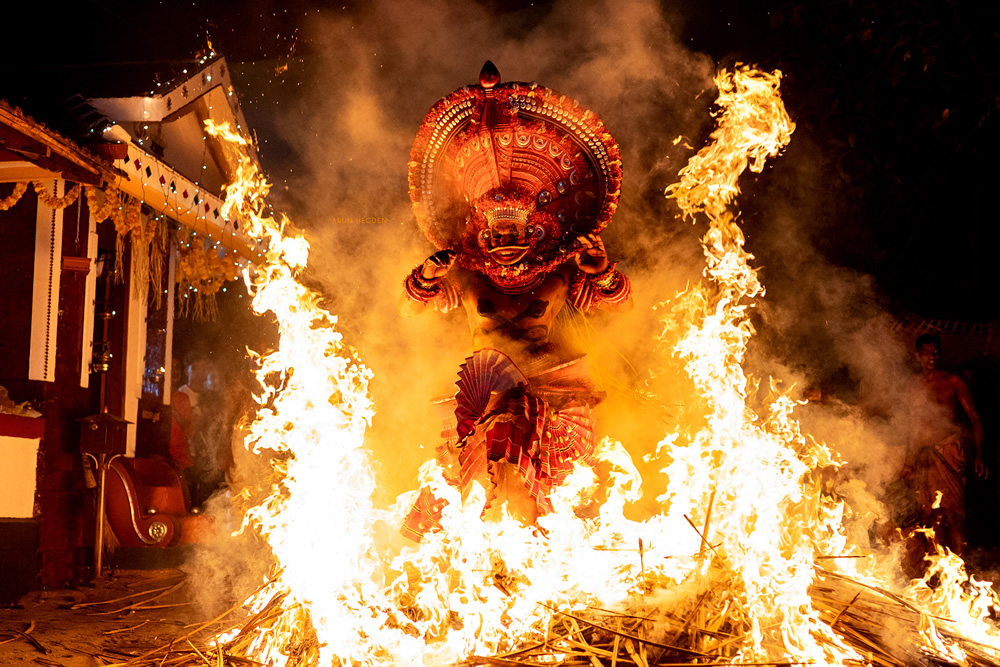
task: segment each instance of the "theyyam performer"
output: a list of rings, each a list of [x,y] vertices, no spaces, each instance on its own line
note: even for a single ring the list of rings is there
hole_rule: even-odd
[[[621,165],[618,146],[600,119],[577,102],[534,83],[501,82],[497,68],[489,60],[480,72],[479,85],[465,86],[433,104],[418,132],[409,162],[409,188],[416,219],[427,238],[439,249],[406,277],[399,310],[406,316],[429,310],[445,312],[463,305],[472,334],[474,353],[461,364],[456,395],[436,402],[444,420],[439,458],[449,482],[466,493],[476,481],[488,491],[484,516],[505,500],[513,513],[527,523],[551,510],[550,490],[564,481],[577,460],[591,464],[596,431],[590,408],[602,398],[592,382],[583,357],[570,352],[553,329],[557,314],[568,305],[585,313],[597,309],[621,311],[632,308],[630,280],[608,258],[600,234],[612,218],[620,195]],[[402,530],[415,540],[438,528],[443,502],[423,488]]]

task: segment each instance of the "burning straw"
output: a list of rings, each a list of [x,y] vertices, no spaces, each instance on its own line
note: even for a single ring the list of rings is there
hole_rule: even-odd
[[[448,501],[442,520],[445,530],[383,561],[372,533],[377,522],[396,525],[414,496],[403,496],[391,512],[370,504],[375,483],[363,437],[374,410],[366,390],[370,372],[355,359],[334,328],[336,320],[297,278],[307,262],[308,244],[285,220],[263,215],[267,183],[242,159],[239,182],[228,189],[226,216],[245,220],[251,236],[267,238],[267,260],[248,276],[255,310],[276,317],[281,335],[279,350],[257,357],[262,390],[246,448],[272,461],[275,478],[241,494],[250,506],[243,526],[264,538],[275,557],[274,575],[254,596],[217,621],[243,615],[233,628],[198,647],[176,643],[135,659],[134,665],[254,664],[285,665],[367,664],[564,665],[1000,664],[996,628],[988,618],[998,603],[990,585],[966,577],[959,558],[940,552],[925,579],[894,595],[895,576],[860,545],[849,545],[843,525],[845,506],[822,488],[822,469],[840,465],[828,448],[799,432],[792,398],[776,392],[760,412],[750,409],[743,359],[753,330],[748,313],[764,292],[731,205],[739,191],[738,178],[748,168],[757,172],[788,143],[793,127],[778,94],[780,75],[744,67],[718,74],[718,128],[667,191],[688,219],[709,222],[703,240],[707,280],[664,305],[662,345],[684,362],[704,416],[697,427],[667,434],[659,448],[669,486],[659,498],[662,512],[641,523],[624,518],[623,509],[641,494],[639,475],[622,445],[605,439],[596,455],[610,476],[599,517],[581,520],[572,510],[593,495],[597,479],[582,467],[552,497],[556,510],[528,528],[508,516],[495,523],[481,521],[482,493],[462,499],[433,461],[421,468],[421,484]],[[243,139],[219,126],[212,130],[240,145]],[[317,516],[332,516],[335,526],[317,526]]]

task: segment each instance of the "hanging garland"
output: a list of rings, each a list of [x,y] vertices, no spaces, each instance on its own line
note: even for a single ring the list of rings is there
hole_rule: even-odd
[[[113,205],[118,199],[112,196],[117,194],[117,188],[110,182],[104,190],[99,190],[92,186],[86,186],[85,190],[85,194],[91,214],[97,223],[102,222],[109,217]],[[104,200],[101,204],[98,199],[98,192],[103,192],[104,196]]]
[[[139,284],[151,283],[156,306],[160,305],[163,267],[167,235],[166,216],[148,216],[143,220],[141,201],[124,193],[113,183],[107,183],[103,188],[87,185],[82,188],[91,215],[97,224],[110,219],[116,231],[116,245],[114,269],[116,282],[122,283],[124,272],[125,241],[130,238],[133,257],[131,279]],[[213,245],[208,245],[194,232],[188,238],[180,243],[176,276],[179,311],[182,316],[190,314],[197,320],[212,320],[218,316],[217,294],[226,281],[237,279],[239,269],[232,253],[221,256]],[[62,209],[76,202],[81,193],[81,185],[77,184],[61,197],[53,196],[42,181],[31,181],[39,200],[49,208]],[[27,190],[28,182],[16,182],[11,194],[0,200],[0,211],[8,210],[18,203]]]
[[[138,250],[135,243],[137,239],[135,233],[141,229],[141,204],[138,200],[121,193],[116,189],[111,192],[105,191],[105,206],[110,202],[110,209],[107,218],[111,220],[116,231],[115,272],[117,282],[121,282],[123,278],[125,247],[125,239],[132,235],[134,251]]]
[[[80,193],[80,186],[78,183],[61,197],[57,197],[51,194],[46,186],[42,181],[34,180],[32,184],[39,200],[44,204],[50,208],[57,209],[62,209],[74,203],[77,199]]]
[[[80,185],[76,184],[61,197],[57,197],[51,194],[46,184],[38,179],[31,182],[40,202],[50,208],[63,209],[77,201],[80,193]],[[0,211],[8,210],[18,203],[27,190],[28,182],[24,181],[15,183],[12,193],[0,201]]]
[[[17,204],[27,189],[27,182],[18,182],[14,184],[14,188],[11,194],[0,201],[0,211],[5,211]]]
[[[179,243],[177,264],[175,273],[179,310],[182,316],[191,315],[194,319],[202,321],[213,320],[218,316],[217,294],[227,280],[236,280],[239,269],[232,252],[221,256],[214,245],[208,245],[195,233],[191,233],[186,240],[182,239]]]
[[[127,239],[131,240],[132,260],[132,280],[138,284],[150,282],[156,307],[160,306],[163,263],[167,241],[166,215],[143,217],[141,201],[124,193],[113,183],[107,183],[103,188],[87,185],[82,188],[90,213],[97,224],[110,219],[116,231],[116,244],[114,270],[116,283],[124,280],[124,261]],[[238,266],[232,253],[220,256],[214,245],[208,245],[193,232],[188,238],[180,243],[176,276],[179,311],[183,317],[189,314],[199,320],[214,320],[218,314],[217,294],[226,281],[238,278]],[[51,208],[62,209],[76,202],[81,194],[81,185],[77,184],[61,197],[53,196],[43,182],[31,181],[40,202]],[[17,204],[27,190],[28,182],[18,182],[10,195],[0,200],[0,211],[7,210]]]
[[[132,263],[133,278],[138,284],[153,283],[155,305],[160,305],[164,249],[166,245],[166,227],[163,222],[150,216],[144,224],[141,213],[141,202],[120,192],[115,184],[109,183],[102,189],[87,185],[83,189],[88,207],[97,224],[111,218],[116,231],[115,276],[116,282],[123,282],[123,262],[125,251],[125,239],[131,236],[134,259]],[[81,192],[81,184],[76,184],[61,197],[53,196],[44,181],[35,180],[31,182],[40,203],[54,209],[63,209],[77,201]],[[0,211],[8,210],[18,203],[27,190],[28,182],[16,182],[12,193],[0,201]]]

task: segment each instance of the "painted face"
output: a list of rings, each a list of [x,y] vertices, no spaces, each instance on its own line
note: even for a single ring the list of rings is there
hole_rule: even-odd
[[[473,215],[481,228],[477,241],[495,263],[502,266],[511,266],[521,261],[531,250],[537,238],[536,227],[528,221],[535,209],[534,199],[529,192],[516,187],[493,188],[482,195],[476,202],[473,209]]]
[[[527,233],[528,223],[517,220],[499,220],[490,225],[486,230],[487,236],[486,241],[487,251],[492,259],[498,264],[507,266],[515,264],[521,260],[531,250]]]

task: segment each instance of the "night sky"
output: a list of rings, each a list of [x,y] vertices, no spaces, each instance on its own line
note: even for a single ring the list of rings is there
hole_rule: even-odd
[[[1000,11],[996,3],[930,1],[818,0],[811,2],[721,2],[663,3],[682,44],[724,66],[743,61],[783,70],[785,102],[806,145],[822,153],[824,198],[837,204],[816,216],[808,234],[827,262],[871,276],[878,295],[892,311],[971,321],[996,320],[998,217],[996,208],[1000,55]],[[302,24],[322,14],[361,15],[368,11],[362,3],[329,3],[273,0],[249,3],[211,1],[142,3],[86,0],[43,16],[27,3],[21,3],[22,18],[8,23],[0,61],[0,95],[31,110],[31,99],[77,87],[83,95],[132,80],[153,68],[179,67],[210,45],[229,60],[245,113],[260,142],[262,164],[279,188],[299,169],[298,156],[276,128],[276,112],[300,95],[317,53]],[[549,3],[482,1],[478,3],[515,28],[543,21],[552,8]],[[755,209],[755,183],[750,179],[744,214],[750,219]],[[763,265],[770,263],[765,245],[756,250]],[[400,183],[405,179],[405,164],[399,164]],[[468,63],[471,72],[482,63]]]

